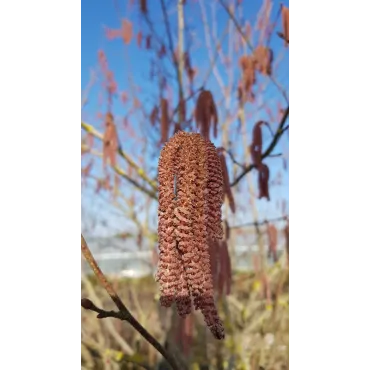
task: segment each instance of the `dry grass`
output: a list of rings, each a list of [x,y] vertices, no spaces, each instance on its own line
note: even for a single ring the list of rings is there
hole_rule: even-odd
[[[194,322],[191,335],[179,331],[180,318],[170,310],[161,308],[158,299],[158,288],[152,277],[135,280],[115,280],[114,285],[119,295],[139,321],[183,363],[184,369],[207,369],[284,370],[288,369],[289,343],[289,271],[279,263],[270,268],[265,278],[253,273],[234,274],[233,279],[232,295],[218,299],[219,312],[225,324],[226,338],[222,341],[215,341],[207,330],[201,316],[197,313],[193,315]],[[158,355],[127,323],[112,319],[97,320],[92,311],[82,310],[82,366],[86,369],[166,369]],[[82,295],[91,298],[106,309],[114,309],[113,304],[103,288],[97,284],[93,277],[82,282]]]

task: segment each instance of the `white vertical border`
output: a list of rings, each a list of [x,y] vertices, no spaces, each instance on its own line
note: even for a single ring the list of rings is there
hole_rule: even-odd
[[[370,279],[370,241],[369,237],[370,223],[369,211],[370,169],[369,119],[370,95],[368,91],[370,58],[368,36],[369,38],[368,2],[317,1],[304,2],[290,0],[290,7],[290,134],[290,299],[290,368],[303,370],[322,369],[370,369],[369,345],[370,313],[369,289]]]
[[[290,370],[296,369],[296,310],[296,65],[296,27],[295,23],[296,19],[296,0],[291,0],[290,5],[290,18],[291,22],[290,29],[290,89],[289,93],[290,101],[289,111],[290,155],[290,208],[289,217],[290,221],[289,234],[289,252],[290,272],[289,276],[290,316],[290,349],[289,353],[290,365]]]
[[[81,40],[81,2],[71,0],[57,2],[37,0],[33,1],[1,2],[0,9],[1,54],[0,61],[0,104],[1,108],[0,159],[0,295],[1,369],[80,369],[81,312],[80,303],[80,190]]]

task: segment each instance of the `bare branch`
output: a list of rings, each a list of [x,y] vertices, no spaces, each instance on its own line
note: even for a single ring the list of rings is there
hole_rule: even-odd
[[[278,128],[271,142],[268,147],[262,155],[262,159],[263,159],[270,156],[275,147],[279,141],[284,132],[287,128],[285,127],[284,129],[284,125],[289,115],[289,107],[287,107],[281,120]],[[250,164],[242,171],[231,184],[230,186],[232,187],[238,184],[241,179],[249,172],[256,167],[254,164]]]
[[[229,8],[225,3],[223,0],[219,0],[220,3],[226,11],[232,20],[241,36],[252,52],[254,51],[254,48],[250,40],[247,36],[243,31],[237,20],[234,15]],[[289,100],[286,92],[275,78],[272,75],[268,77],[272,80],[271,81],[276,87],[280,92],[284,98],[287,104],[289,104]]]
[[[146,339],[166,360],[173,370],[180,370],[172,354],[168,353],[164,348],[133,316],[118,296],[113,287],[108,281],[98,265],[91,252],[82,234],[81,235],[81,250],[86,260],[92,269],[98,280],[103,286],[120,312],[112,311],[106,311],[97,307],[91,300],[85,298],[80,301],[83,308],[94,311],[98,313],[98,318],[114,317],[123,321],[127,321],[134,329],[140,333],[142,337]]]
[[[126,160],[129,165],[136,170],[137,174],[146,182],[150,185],[154,192],[146,189],[131,178],[125,173],[125,171],[116,166],[115,171],[142,191],[152,197],[156,198],[155,192],[157,189],[157,185],[155,180],[150,179],[143,169],[131,159],[129,155],[123,151],[123,150],[120,144],[118,148],[118,153],[122,158]],[[82,121],[81,124],[81,128],[92,135],[100,140],[103,140],[103,135],[91,125],[86,123]]]
[[[231,226],[228,227],[231,229],[237,229],[245,227],[259,225],[263,225],[267,223],[270,223],[282,221],[286,221],[289,217],[290,216],[282,216],[280,217],[274,218],[266,220],[254,222],[249,222],[237,225]]]

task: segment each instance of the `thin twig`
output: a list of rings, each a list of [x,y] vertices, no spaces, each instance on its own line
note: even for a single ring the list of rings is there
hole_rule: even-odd
[[[109,334],[110,334],[117,344],[119,344],[122,350],[123,351],[129,355],[133,355],[135,353],[134,350],[127,342],[117,331],[112,321],[106,319],[103,323],[106,327]],[[86,276],[83,276],[82,279],[87,290],[88,295],[99,305],[103,305],[100,299],[96,293],[92,284]]]
[[[283,127],[289,115],[289,107],[287,107],[281,120],[278,129],[275,134],[271,142],[268,147],[262,155],[262,159],[269,157],[277,144],[280,138],[286,130],[287,129]],[[250,164],[242,171],[231,184],[230,186],[232,187],[238,184],[241,179],[249,172],[256,167],[254,164]]]
[[[129,155],[123,151],[123,150],[120,144],[117,151],[117,153],[124,159],[125,159],[130,166],[135,169],[139,176],[151,186],[153,190],[157,190],[157,186],[156,182],[148,177],[143,169],[131,159]],[[85,122],[81,121],[81,128],[85,130],[87,132],[91,134],[98,139],[102,141],[103,139],[103,134],[101,133],[97,130],[91,125]]]
[[[254,48],[250,40],[247,36],[243,31],[242,28],[233,14],[223,0],[219,0],[220,3],[234,23],[239,33],[242,37],[245,43],[247,44],[253,54]],[[280,92],[284,98],[287,104],[289,104],[289,100],[286,92],[274,77],[271,75],[269,77],[271,81],[276,87]]]
[[[113,311],[106,311],[97,307],[93,302],[86,298],[81,300],[81,305],[86,309],[88,309],[98,313],[98,318],[114,317],[123,321],[126,321],[148,341],[163,357],[174,370],[180,370],[172,354],[168,353],[164,348],[133,316],[118,296],[113,287],[108,281],[98,265],[91,252],[82,234],[81,235],[81,250],[86,260],[92,269],[94,273],[109,295],[119,310],[119,312]]]
[[[275,29],[276,25],[281,13],[282,7],[282,3],[279,7],[277,14],[275,18],[275,20],[270,30],[267,38],[267,42],[266,43],[268,47],[270,45],[271,37]]]
[[[146,194],[151,198],[157,200],[157,196],[156,192],[152,191],[141,185],[135,180],[129,176],[127,172],[117,165],[113,166],[111,166],[114,171],[119,175],[129,182],[135,187],[139,190]],[[82,148],[87,148],[87,151],[91,154],[99,157],[103,157],[103,153],[98,151],[93,150],[89,150],[87,146],[82,145]],[[89,177],[93,177],[90,174]]]
[[[261,221],[254,222],[250,222],[236,225],[232,226],[229,226],[230,229],[237,229],[245,227],[259,225],[263,225],[267,223],[272,223],[281,221],[285,221],[290,217],[288,216],[282,216],[280,217],[274,218]]]

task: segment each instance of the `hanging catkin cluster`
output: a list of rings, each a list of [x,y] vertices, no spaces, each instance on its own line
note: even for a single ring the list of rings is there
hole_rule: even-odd
[[[238,92],[239,100],[242,101],[247,101],[254,102],[255,96],[252,89],[256,81],[255,65],[255,61],[253,56],[242,56],[239,61],[240,66],[242,71],[242,76],[241,80],[239,84]]]
[[[264,198],[270,201],[269,188],[269,168],[266,164],[262,162],[262,142],[263,144],[262,127],[264,125],[268,125],[265,121],[260,121],[255,124],[253,131],[253,139],[250,148],[252,160],[258,171],[258,181],[259,195],[259,199]]]
[[[258,45],[254,51],[254,53],[255,67],[257,71],[264,75],[268,75],[270,76],[272,72],[273,54],[272,50],[269,48],[262,45]]]
[[[159,250],[159,258],[157,280],[160,284],[161,296],[160,301],[163,306],[169,307],[175,302],[179,315],[183,317],[189,314],[193,305],[196,310],[200,309],[207,325],[218,340],[224,338],[224,329],[215,305],[210,260],[210,246],[213,241],[222,240],[223,234],[221,215],[221,208],[223,200],[223,181],[220,161],[215,146],[199,134],[179,131],[167,143],[162,149],[158,166],[159,195],[158,224]]]
[[[229,295],[231,290],[231,282],[232,278],[231,271],[231,262],[229,253],[228,242],[230,231],[227,221],[224,221],[224,237],[222,241],[212,241],[212,246],[210,250],[211,254],[211,266],[214,286],[220,298],[223,294],[224,291],[226,295]]]
[[[210,135],[210,131],[213,124],[213,134],[215,138],[217,136],[217,132],[218,118],[216,106],[211,92],[207,90],[203,90],[200,94],[197,100],[195,112],[195,117],[197,128],[200,128],[201,133],[204,138],[209,139]]]
[[[285,46],[287,47],[289,44],[289,8],[282,6],[282,18],[283,32],[283,36],[285,40]]]

